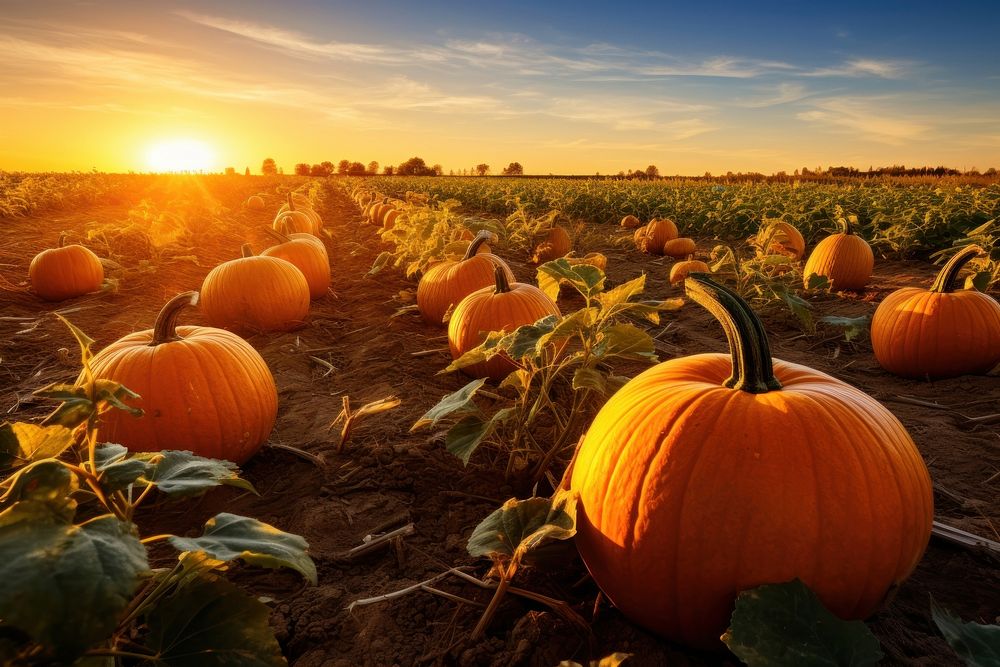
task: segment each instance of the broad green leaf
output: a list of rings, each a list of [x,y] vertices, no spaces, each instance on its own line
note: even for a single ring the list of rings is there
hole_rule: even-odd
[[[410,433],[425,426],[434,426],[443,418],[455,413],[464,414],[478,411],[472,400],[476,393],[485,383],[487,379],[483,378],[471,381],[460,389],[443,397],[436,405],[429,410],[411,427]]]
[[[659,314],[662,312],[669,312],[677,310],[683,306],[684,300],[680,298],[673,298],[660,301],[646,301],[628,304],[620,310],[627,313],[636,315],[645,319],[653,324],[659,324],[660,320]]]
[[[498,426],[512,417],[517,413],[515,408],[505,408],[498,411],[488,420],[476,415],[472,415],[465,417],[451,427],[445,437],[445,444],[448,451],[462,460],[463,464],[467,465],[472,454],[482,441],[488,437]]]
[[[108,464],[102,468],[99,477],[102,489],[106,492],[120,491],[134,484],[141,479],[148,479],[156,469],[155,465],[139,458],[129,458],[117,462]]]
[[[107,639],[116,628],[119,616],[131,599],[142,574],[148,570],[145,548],[134,533],[134,527],[107,514],[80,526],[32,521],[20,522],[0,528],[0,616],[6,624],[19,628],[63,660],[71,660],[96,643]]]
[[[157,603],[146,616],[148,635],[145,639],[145,648],[156,656],[143,662],[143,666],[168,667],[219,667],[228,665],[243,667],[286,667],[287,663],[269,625],[270,608],[224,579],[213,577],[202,577],[176,590],[173,594]]]
[[[721,638],[733,653],[750,667],[864,667],[877,665],[883,656],[878,641],[862,621],[844,621],[827,610],[816,595],[803,583],[797,579],[786,583],[765,585],[739,593],[731,621],[731,627]]]
[[[777,290],[778,296],[785,302],[789,309],[796,317],[804,329],[811,332],[815,331],[815,324],[811,313],[812,305],[794,293],[785,288]]]
[[[579,367],[574,372],[572,383],[572,388],[575,390],[590,389],[602,396],[607,396],[607,382],[605,374],[598,370],[593,368]]]
[[[985,293],[989,287],[993,275],[988,271],[981,271],[967,277],[964,284],[964,289],[974,289]]]
[[[198,456],[189,451],[173,450],[167,450],[154,454],[137,454],[134,458],[150,461],[156,467],[146,479],[164,493],[175,496],[183,496],[200,493],[219,485],[232,486],[256,493],[256,491],[250,482],[239,477],[237,466],[231,462]]]
[[[646,275],[642,273],[639,277],[606,291],[601,293],[596,296],[596,300],[600,303],[603,310],[609,311],[618,306],[628,303],[631,299],[644,291]]]
[[[807,279],[806,288],[809,290],[823,290],[830,289],[831,286],[828,277],[816,274],[810,274]]]
[[[847,342],[857,339],[866,334],[869,328],[870,316],[865,315],[859,317],[853,318],[837,316],[823,316],[818,319],[819,322],[844,329],[845,338]]]
[[[93,356],[91,349],[95,341],[64,317],[56,312],[56,317],[64,323],[76,340],[80,349],[81,355],[81,365],[84,369],[84,374],[89,368],[90,361]]]
[[[442,374],[452,372],[471,365],[483,362],[488,360],[500,352],[502,348],[500,346],[507,336],[506,332],[500,331],[488,332],[484,341],[478,346],[466,352],[437,374]]]
[[[549,315],[532,324],[519,326],[515,331],[508,335],[499,343],[497,347],[506,351],[510,357],[516,360],[528,356],[535,358],[540,354],[539,342],[547,334],[551,332],[559,321],[559,317],[555,315]]]
[[[64,523],[71,522],[76,510],[76,502],[71,496],[78,488],[78,477],[59,461],[52,459],[43,459],[20,469],[10,480],[10,486],[0,499],[0,527],[8,526],[21,521],[38,521]]]
[[[469,539],[467,548],[470,555],[492,557],[505,556],[518,561],[527,552],[549,540],[564,540],[573,537],[576,531],[576,506],[578,495],[575,491],[557,491],[552,498],[532,498],[525,500],[510,499],[499,509],[493,512],[476,527]]]
[[[132,391],[119,383],[97,378],[95,382],[96,396],[99,401],[103,401],[118,409],[124,410],[136,417],[142,416],[143,412],[141,408],[135,407],[124,403],[124,399],[130,399],[134,400],[140,398],[139,394]]]
[[[47,458],[57,458],[64,451],[73,444],[72,431],[60,425],[42,426],[20,422],[3,422],[0,426],[0,469],[22,466],[32,462]]]
[[[948,643],[969,667],[1000,667],[1000,625],[984,625],[972,622],[964,622],[936,604],[932,597],[931,602],[931,611],[933,621]]]
[[[603,360],[615,357],[626,359],[645,360],[656,361],[655,349],[653,340],[647,332],[631,324],[617,324],[603,328],[598,341],[593,350],[595,356]]]
[[[203,536],[196,538],[171,536],[168,541],[179,551],[202,551],[212,558],[224,562],[240,559],[250,564],[271,568],[290,568],[299,572],[315,585],[317,581],[316,566],[307,554],[308,544],[301,536],[284,532],[270,525],[255,519],[228,513],[221,513],[206,522]]]
[[[593,296],[602,290],[606,275],[598,268],[589,264],[571,265],[564,257],[544,264],[537,268],[537,280],[539,288],[542,291],[554,301],[559,297],[560,281],[566,281],[577,291],[586,296]]]

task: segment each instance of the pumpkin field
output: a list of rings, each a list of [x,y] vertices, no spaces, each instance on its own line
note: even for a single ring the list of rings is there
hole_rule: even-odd
[[[0,665],[292,665],[306,667],[369,665],[998,665],[1000,655],[1000,183],[950,178],[764,182],[458,177],[0,173]]]

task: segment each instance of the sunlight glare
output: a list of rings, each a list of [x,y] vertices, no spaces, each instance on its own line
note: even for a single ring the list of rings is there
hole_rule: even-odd
[[[151,170],[157,172],[200,172],[211,171],[215,160],[215,154],[211,147],[201,141],[188,138],[176,138],[161,141],[151,146],[147,158],[148,165]]]

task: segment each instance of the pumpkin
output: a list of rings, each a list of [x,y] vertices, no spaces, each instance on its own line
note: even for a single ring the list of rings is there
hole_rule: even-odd
[[[758,256],[773,254],[784,255],[796,261],[802,258],[805,248],[805,241],[801,233],[791,224],[781,220],[766,220],[759,230],[757,236],[753,238],[753,243],[756,247]]]
[[[634,229],[643,226],[641,222],[636,216],[632,215],[627,215],[620,221],[620,226],[625,229]]]
[[[322,239],[314,235],[306,233],[302,233],[290,232],[286,224],[281,224],[278,230],[270,229],[263,230],[278,240],[283,241],[285,238],[293,240],[303,240],[312,244],[317,250],[321,252],[328,262],[329,259],[327,251]]]
[[[600,253],[592,252],[582,257],[573,256],[572,252],[564,257],[571,266],[580,265],[589,265],[594,266],[604,271],[607,265],[607,257]]]
[[[286,225],[289,231],[296,233],[307,233],[315,235],[319,234],[319,228],[316,224],[315,220],[304,211],[295,210],[290,193],[288,199],[288,204],[281,207],[272,225],[274,229],[281,229],[282,223]]]
[[[261,448],[272,431],[277,416],[278,400],[274,380],[263,358],[245,341],[233,333],[213,327],[176,326],[177,317],[184,308],[197,302],[198,292],[188,292],[172,298],[160,312],[152,329],[128,334],[97,353],[90,363],[95,378],[117,382],[139,394],[140,398],[130,402],[144,411],[138,418],[121,410],[108,410],[99,417],[102,439],[124,445],[131,451],[149,452],[170,449],[189,450],[198,455],[242,464]]]
[[[1000,363],[1000,304],[988,295],[973,289],[954,290],[954,283],[963,265],[982,252],[980,247],[970,246],[955,254],[940,271],[930,289],[903,288],[888,295],[878,306],[871,320],[871,337],[874,354],[882,368],[896,375],[914,378],[948,378],[966,374],[985,373]]]
[[[668,256],[678,258],[682,258],[694,253],[696,249],[696,245],[694,239],[683,237],[670,240],[665,243],[663,249],[662,254]]]
[[[457,359],[470,350],[480,345],[491,331],[502,331],[511,332],[523,325],[532,324],[543,317],[560,314],[558,307],[546,294],[533,285],[509,281],[509,269],[498,265],[494,270],[494,285],[477,290],[465,297],[456,307],[449,322],[448,331],[449,346],[453,359]],[[462,372],[472,377],[486,377],[496,380],[502,379],[518,367],[503,353],[488,360],[461,368]]]
[[[44,250],[34,256],[29,266],[29,279],[36,294],[43,299],[49,301],[59,301],[83,295],[100,289],[104,279],[104,269],[98,256],[89,249],[79,244],[64,245],[66,235],[60,235],[57,248]]]
[[[327,251],[318,238],[311,235],[307,235],[311,240],[300,238],[291,238],[272,231],[279,241],[279,245],[270,247],[261,252],[261,256],[281,258],[289,262],[299,269],[305,278],[308,285],[311,299],[317,299],[326,295],[329,289],[331,274]]]
[[[676,262],[671,268],[669,275],[669,281],[671,285],[675,285],[685,280],[690,273],[710,273],[710,268],[705,262],[700,260],[689,259],[682,261]]]
[[[379,208],[377,208],[374,216],[373,223],[378,226],[383,226],[386,218],[389,214],[391,212],[396,210],[394,205],[390,203],[386,203]]]
[[[864,619],[877,609],[891,590],[912,572],[928,543],[933,517],[931,481],[922,458],[904,427],[885,407],[856,388],[816,370],[771,358],[764,327],[748,305],[730,290],[697,273],[685,280],[687,295],[718,318],[729,340],[731,354],[701,354],[668,360],[636,376],[610,398],[597,415],[578,448],[568,484],[579,493],[576,544],[595,582],[622,613],[653,631],[678,642],[699,648],[722,648],[718,638],[727,627],[738,592],[765,584],[802,579],[832,612],[843,619]]]
[[[469,294],[482,288],[494,285],[496,268],[503,268],[508,281],[514,281],[513,274],[506,263],[498,256],[488,253],[480,253],[480,248],[493,236],[490,232],[481,231],[470,244],[464,257],[457,261],[446,260],[431,266],[418,282],[416,298],[419,312],[426,323],[442,326],[444,316]]]
[[[542,263],[554,260],[564,256],[571,250],[571,240],[569,234],[564,228],[557,226],[553,226],[547,232],[543,240],[539,243],[535,247],[532,259],[532,263]]]
[[[669,241],[678,238],[679,234],[676,224],[671,219],[654,219],[644,227],[636,231],[634,238],[637,248],[642,251],[653,254],[662,254],[665,244]]]
[[[842,218],[843,232],[826,237],[817,244],[808,258],[803,271],[804,285],[808,288],[811,276],[816,275],[826,277],[835,291],[861,290],[870,280],[874,264],[874,255],[868,243],[862,238],[854,234],[851,222]]]
[[[314,230],[312,233],[318,234],[322,230],[323,224],[322,219],[305,197],[289,192],[287,196],[287,202],[280,207],[278,212],[279,216],[292,211],[303,213],[312,221]]]
[[[382,223],[383,229],[392,229],[394,226],[397,219],[402,215],[402,211],[398,209],[393,209],[386,214],[383,219]]]
[[[246,200],[246,208],[253,210],[263,210],[265,207],[265,203],[262,197],[257,195],[253,195]]]
[[[288,331],[302,326],[308,314],[310,298],[309,284],[301,271],[287,260],[276,257],[254,256],[249,245],[245,243],[242,247],[243,257],[225,262],[211,270],[204,279],[201,291],[201,308],[211,325],[240,333],[249,333],[255,331]]]

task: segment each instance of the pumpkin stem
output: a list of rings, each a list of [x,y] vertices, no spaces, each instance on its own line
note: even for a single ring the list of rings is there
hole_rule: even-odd
[[[289,209],[289,211],[294,211],[296,210],[293,203],[291,190],[287,194],[287,201]]]
[[[177,295],[168,301],[159,312],[155,321],[152,339],[149,346],[153,347],[168,342],[180,340],[180,338],[176,333],[176,321],[179,314],[185,307],[197,305],[199,298],[199,291],[189,291]]]
[[[841,225],[843,229],[843,233],[849,236],[855,234],[854,228],[848,216],[843,216],[838,221]]]
[[[269,227],[265,228],[265,232],[282,243],[290,242],[292,240],[287,235],[287,225],[282,219],[281,224],[282,229],[279,231]]]
[[[510,284],[504,266],[499,265],[495,267],[495,294],[500,294],[510,292],[511,290]]]
[[[726,334],[732,356],[733,373],[724,383],[725,387],[758,394],[781,389],[781,384],[774,376],[773,365],[766,333],[760,320],[747,303],[731,290],[713,281],[704,273],[696,272],[688,275],[685,281],[685,291],[690,298],[710,312],[721,324]]]
[[[942,268],[937,275],[930,291],[940,293],[949,293],[953,291],[958,274],[964,266],[973,258],[980,255],[984,252],[982,248],[976,245],[970,245],[956,253]]]
[[[66,237],[67,236],[66,232],[60,232],[58,239],[58,242],[57,247],[59,248],[63,248],[65,243]]]
[[[486,230],[481,230],[472,241],[471,241],[466,253],[463,258],[463,260],[467,260],[476,256],[480,247],[492,238],[492,233]]]
[[[253,257],[254,255],[251,245],[248,243],[244,243],[241,247],[241,256],[244,258]]]

